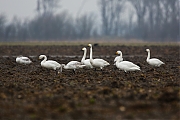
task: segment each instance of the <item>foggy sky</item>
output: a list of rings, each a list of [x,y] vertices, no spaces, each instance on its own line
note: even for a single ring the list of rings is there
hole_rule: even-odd
[[[36,13],[35,8],[36,10],[36,4],[37,0],[0,0],[0,14],[2,14],[6,15],[7,19],[10,20],[15,16],[16,16],[21,19],[25,19],[26,18],[31,19]],[[94,12],[98,15],[99,15],[99,10],[97,4],[98,0],[61,0],[60,4],[61,6],[59,10],[60,11],[62,11],[67,10],[73,17],[77,17],[80,13],[81,14],[87,13]],[[83,4],[84,1],[84,6],[82,6]]]

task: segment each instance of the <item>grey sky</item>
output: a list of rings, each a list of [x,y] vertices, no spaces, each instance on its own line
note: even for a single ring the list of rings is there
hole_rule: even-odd
[[[37,0],[0,0],[0,14],[2,14],[6,15],[7,19],[10,20],[15,16],[22,19],[28,18],[28,19],[33,17],[35,14],[36,4]],[[97,4],[98,0],[61,0],[60,5],[61,3],[61,9],[59,10],[66,10],[74,17],[76,17],[81,7],[82,9],[80,13],[80,14],[94,12],[98,15],[99,15],[99,10]],[[84,6],[82,7],[83,2],[85,2]]]

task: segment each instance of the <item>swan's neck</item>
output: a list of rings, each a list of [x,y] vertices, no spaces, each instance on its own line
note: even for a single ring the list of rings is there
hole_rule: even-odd
[[[90,48],[90,62],[94,61],[93,60],[92,55],[92,45]]]
[[[82,62],[85,60],[87,51],[85,50],[84,49],[84,54],[81,61]]]
[[[47,61],[47,57],[45,56],[43,56],[44,58],[41,63],[41,64]]]
[[[120,57],[118,58],[116,62],[119,63],[120,62],[122,57],[122,53],[120,53]]]
[[[150,57],[150,51],[148,51],[148,55],[146,61],[149,61]]]
[[[120,58],[122,58],[122,51],[120,54]],[[119,60],[120,60],[120,59],[119,58]]]

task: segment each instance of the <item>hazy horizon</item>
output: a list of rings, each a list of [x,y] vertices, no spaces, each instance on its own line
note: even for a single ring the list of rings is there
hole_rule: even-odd
[[[10,21],[16,16],[17,18],[24,19],[30,19],[34,17],[36,13],[36,6],[37,0],[5,0],[0,0],[0,14],[4,14],[6,17],[8,21]],[[84,0],[76,0],[76,1],[72,3],[72,0],[61,0],[60,3],[60,8],[55,12],[65,11],[69,11],[67,12],[73,16],[73,17],[77,17],[80,14],[89,13],[93,12],[97,14],[99,14],[99,12],[97,4],[98,1],[96,0],[90,0],[92,1]]]

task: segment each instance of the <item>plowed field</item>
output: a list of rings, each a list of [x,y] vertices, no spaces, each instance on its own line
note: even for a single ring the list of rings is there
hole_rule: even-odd
[[[63,70],[62,74],[56,75],[54,70],[50,71],[40,66],[41,61],[37,58],[41,54],[47,55],[48,59],[54,60],[65,64],[72,60],[82,61],[81,60],[83,54],[82,47],[87,47],[80,45],[78,46],[0,46],[0,120],[14,120],[18,119],[25,120],[35,119],[40,120],[40,119],[71,120],[75,119],[78,120],[94,120],[92,119],[103,120],[138,119],[158,119],[163,120],[167,119],[176,120],[180,119],[180,81],[179,77],[180,71],[180,55],[178,46],[99,46],[93,46],[93,58],[102,58],[109,62],[112,65],[105,67],[102,72],[99,68],[95,71],[94,69],[82,69],[76,70],[76,75],[70,70]],[[117,69],[113,64],[113,61],[115,57],[115,52],[120,49],[123,53],[124,60],[129,60],[141,67],[141,71],[137,71],[126,73]],[[147,55],[146,48],[151,49],[151,57],[159,58],[166,64],[159,67],[154,67],[147,64],[146,59]],[[28,56],[34,62],[29,65],[22,65],[15,62],[15,58],[19,55]],[[88,58],[89,56],[89,49],[87,46],[88,51]]]

